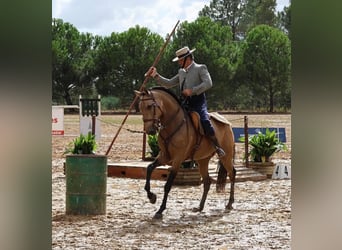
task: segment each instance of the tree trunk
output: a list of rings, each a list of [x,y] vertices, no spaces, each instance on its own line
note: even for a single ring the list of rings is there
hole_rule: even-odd
[[[273,112],[274,110],[274,93],[273,89],[272,84],[270,84],[269,93],[269,112]]]
[[[73,105],[72,102],[71,97],[69,93],[70,92],[65,92],[64,98],[66,102],[67,105]]]

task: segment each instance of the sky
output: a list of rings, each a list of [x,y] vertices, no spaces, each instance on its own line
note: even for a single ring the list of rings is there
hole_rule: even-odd
[[[192,22],[198,17],[198,13],[205,5],[209,5],[211,0],[151,0],[147,1],[137,0],[115,0],[52,0],[52,17],[63,19],[64,22],[70,23],[76,27],[79,32],[84,33],[88,32],[94,35],[109,36],[112,32],[116,32],[120,33],[126,31],[130,28],[135,26],[146,27],[152,31],[157,33],[163,37],[172,31],[179,19],[181,23],[185,21]],[[289,5],[289,0],[277,0],[277,11],[281,11],[284,7]]]

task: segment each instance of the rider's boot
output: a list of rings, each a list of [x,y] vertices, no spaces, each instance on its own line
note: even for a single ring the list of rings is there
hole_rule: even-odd
[[[224,155],[225,157],[225,153],[224,151],[220,146],[215,135],[211,136],[209,136],[209,137],[213,144],[216,150],[216,152],[219,158],[223,157]]]

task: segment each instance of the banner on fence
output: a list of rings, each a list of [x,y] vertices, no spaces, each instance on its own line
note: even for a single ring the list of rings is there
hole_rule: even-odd
[[[285,129],[284,127],[276,128],[278,127],[269,127],[271,128],[267,128],[271,131],[275,130],[276,131],[276,135],[281,142],[286,142],[286,138]],[[243,127],[239,127],[237,128],[233,128],[235,142],[240,142],[239,139],[240,137],[244,137],[245,135],[244,129]],[[266,130],[266,128],[256,127],[249,127],[248,130],[248,136],[252,136],[259,133],[259,131],[265,134]]]
[[[64,109],[63,107],[53,106],[52,109],[52,135],[64,135]]]

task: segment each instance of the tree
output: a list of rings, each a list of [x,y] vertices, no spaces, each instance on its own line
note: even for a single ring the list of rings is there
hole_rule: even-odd
[[[74,43],[78,36],[79,35],[76,28],[74,28],[71,24],[67,23],[64,24],[61,19],[53,19],[52,24],[52,84],[53,96],[52,96],[54,100],[65,100],[66,104],[72,104],[70,92],[74,87],[75,76],[74,73],[75,69],[72,63],[74,56],[72,52]]]
[[[119,42],[119,34],[114,32],[110,36],[106,37],[100,38],[99,45],[96,50],[95,55],[95,68],[94,70],[97,77],[95,84],[99,94],[102,96],[120,96],[120,90],[118,87],[122,78],[123,72],[121,67],[121,63],[125,58]]]
[[[245,34],[251,29],[257,25],[266,24],[270,26],[276,26],[277,24],[277,20],[275,15],[276,1],[277,0],[247,0],[244,11],[244,14],[240,22],[240,29],[242,32],[242,34]]]
[[[139,89],[144,79],[144,74],[148,68],[146,65],[152,65],[154,59],[157,54],[163,43],[163,40],[159,34],[153,33],[147,28],[137,25],[133,28],[130,28],[128,31],[124,32],[119,35],[119,39],[120,47],[124,56],[124,58],[120,66],[122,70],[123,76],[121,83],[122,96],[126,102],[130,103],[135,96],[134,90]]]
[[[207,17],[198,17],[195,21],[190,23],[186,22],[182,23],[176,33],[171,45],[170,44],[171,49],[166,57],[171,58],[175,57],[175,51],[181,47],[188,46],[191,48],[196,48],[194,55],[195,59],[198,63],[202,63],[206,64],[211,75],[214,86],[207,95],[211,108],[221,106],[225,101],[230,99],[226,96],[231,94],[233,90],[230,84],[230,79],[233,77],[235,69],[234,61],[235,57],[234,45],[232,41],[232,34],[229,26],[223,26]],[[174,63],[174,66],[163,72],[163,75],[170,77],[177,73],[178,65]],[[170,65],[170,58],[167,64]]]
[[[231,27],[206,16],[200,16],[195,21],[190,23],[186,21],[179,25],[157,66],[159,71],[169,78],[178,72],[178,64],[170,61],[175,55],[175,51],[184,46],[197,49],[194,54],[196,62],[206,64],[212,77],[214,86],[207,95],[210,109],[244,108],[249,109],[256,106],[268,107],[272,112],[274,107],[290,107],[291,93],[291,85],[289,80],[290,58],[290,41],[283,38],[284,32],[269,26],[251,30],[245,40],[234,41]],[[52,19],[52,80],[53,102],[71,104],[76,102],[79,94],[86,95],[94,95],[98,93],[110,100],[116,99],[122,108],[127,108],[131,103],[134,97],[133,89],[139,89],[144,79],[144,74],[151,65],[164,42],[161,36],[150,32],[147,28],[136,26],[122,33],[113,33],[107,37],[93,36],[88,33],[79,33],[75,27],[69,23],[65,23],[60,19]],[[253,1],[257,4],[257,0],[248,0],[248,4]],[[152,79],[148,84],[157,84]],[[263,86],[267,83],[267,87]]]
[[[94,90],[93,85],[93,78],[94,80],[93,70],[94,66],[92,50],[94,49],[93,38],[91,34],[80,34],[76,28],[71,23],[65,23],[60,19],[52,19],[52,80],[53,100],[56,102],[64,102],[69,105],[73,104],[73,100],[80,94],[86,94],[90,93]]]
[[[290,2],[290,6],[286,7],[286,5],[283,10],[283,11],[277,13],[278,25],[278,27],[282,30],[288,35],[289,39],[291,39],[291,4]]]
[[[110,37],[103,38],[96,53],[96,73],[98,77],[96,82],[96,86],[100,94],[104,96],[115,96],[119,98],[121,104],[125,107],[129,106],[134,98],[134,90],[140,88],[144,77],[144,73],[148,70],[148,65],[152,65],[154,59],[162,45],[163,41],[160,35],[153,33],[145,27],[140,27],[138,25],[122,33],[112,33]]]
[[[209,5],[210,6],[205,5],[203,9],[199,12],[199,16],[205,16],[211,18],[211,20],[218,22],[222,25],[226,25],[231,27],[232,35],[232,40],[238,40],[238,37],[241,36],[242,31],[240,28],[240,23],[244,16],[245,8],[248,0],[212,0]]]
[[[275,12],[276,8],[276,0],[256,0],[257,2],[256,8],[255,11],[255,25],[259,25],[264,24],[271,26],[275,26],[276,24],[276,16]]]
[[[271,27],[267,25],[259,25],[252,29],[247,35],[245,43],[244,58],[244,62],[248,73],[249,83],[254,96],[254,104],[260,103],[262,105],[264,100],[268,100],[269,112],[273,112],[275,104],[274,99],[282,95],[289,94],[290,84],[291,55],[290,42],[287,36],[283,32],[276,28]]]

